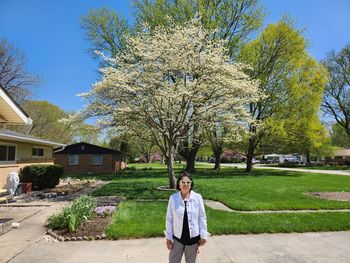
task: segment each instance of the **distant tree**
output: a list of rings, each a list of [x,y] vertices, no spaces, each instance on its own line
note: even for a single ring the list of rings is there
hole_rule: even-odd
[[[125,40],[125,36],[128,36],[132,29],[128,26],[127,20],[114,11],[105,7],[90,10],[88,14],[82,17],[81,22],[82,27],[85,31],[87,39],[91,45],[91,48],[88,50],[91,55],[102,63],[100,66],[105,66],[108,61],[104,60],[100,60],[101,56],[96,53],[96,51],[101,52],[110,57],[115,57],[121,53],[125,52],[126,46]]]
[[[335,146],[342,147],[342,148],[346,147],[350,147],[350,140],[344,128],[340,124],[336,123],[335,122],[332,126],[330,133],[331,137],[332,144]]]
[[[139,136],[134,135],[130,132],[125,132],[123,133],[119,133],[119,135],[112,137],[109,142],[109,147],[116,150],[124,152],[130,161],[134,161],[136,157],[137,158],[142,158],[145,162],[149,163],[152,156],[158,149],[154,143],[148,141],[142,140]],[[110,130],[111,135],[114,130]],[[145,133],[148,131],[144,131]]]
[[[252,162],[254,155],[261,144],[264,144],[264,140],[273,138],[276,132],[284,131],[285,125],[289,119],[295,120],[291,124],[298,126],[300,121],[306,121],[308,124],[308,118],[314,118],[319,108],[324,86],[326,81],[326,71],[306,52],[306,41],[300,31],[296,30],[293,24],[288,19],[284,19],[276,24],[270,24],[266,28],[258,37],[243,48],[240,58],[242,62],[247,63],[252,65],[252,69],[249,74],[253,77],[260,80],[260,90],[266,95],[262,99],[249,105],[249,109],[251,116],[257,121],[249,126],[250,134],[248,138],[246,151],[247,157],[247,162],[246,171],[250,172],[252,168]]]
[[[350,44],[348,44],[339,52],[331,51],[327,56],[322,62],[322,63],[329,72],[329,81],[326,87],[323,99],[322,109],[325,114],[332,117],[345,131],[345,132],[350,140]]]
[[[194,122],[203,125],[214,118],[233,124],[238,119],[244,119],[246,111],[245,105],[259,97],[256,83],[243,73],[244,66],[240,64],[233,64],[228,56],[223,41],[211,41],[210,33],[203,29],[196,19],[183,26],[174,24],[169,27],[161,26],[152,33],[147,27],[140,31],[139,35],[127,38],[128,52],[120,54],[117,58],[107,59],[119,67],[107,67],[102,70],[103,78],[101,82],[95,84],[92,90],[84,96],[89,103],[82,115],[93,116],[100,116],[100,123],[110,126],[117,126],[124,130],[130,130],[141,138],[147,135],[142,131],[147,130],[152,136],[144,139],[157,145],[166,159],[168,170],[169,184],[170,188],[175,188],[175,178],[173,168],[173,161],[178,149],[181,138],[189,134]]]
[[[33,75],[26,71],[25,66],[26,60],[24,54],[3,38],[0,42],[0,87],[9,93],[13,97],[15,101],[21,104],[32,96],[34,86],[39,84],[39,79],[37,76]]]
[[[201,160],[208,161],[208,158],[212,156],[214,155],[212,154],[214,154],[210,145],[206,142],[207,143],[202,144],[199,150],[198,151],[197,155]]]
[[[47,101],[38,101],[31,100],[23,102],[22,106],[32,119],[33,121],[32,125],[8,125],[7,128],[9,129],[44,139],[62,143],[68,143],[72,142],[74,134],[72,127],[68,124],[61,123],[59,120],[68,116],[70,114],[65,112],[57,106],[52,104]]]
[[[66,121],[70,117],[64,119],[60,121],[65,125],[69,125],[70,128],[73,135],[72,140],[72,142],[76,143],[79,142],[84,142],[97,145],[103,146],[104,142],[100,140],[103,138],[99,138],[100,132],[101,132],[100,128],[95,125],[85,123],[81,120],[76,121],[72,122]]]
[[[235,57],[240,49],[249,39],[252,33],[259,29],[262,24],[263,19],[265,15],[263,9],[259,4],[259,0],[213,0],[209,1],[197,0],[190,1],[166,0],[159,1],[145,0],[134,0],[133,2],[136,15],[136,26],[141,26],[146,22],[152,30],[161,25],[167,25],[169,16],[178,24],[183,24],[198,16],[201,18],[201,23],[204,28],[210,31],[216,31],[210,36],[214,39],[224,39],[229,57]]]

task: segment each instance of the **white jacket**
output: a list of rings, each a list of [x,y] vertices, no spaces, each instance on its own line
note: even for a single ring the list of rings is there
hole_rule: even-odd
[[[190,238],[195,237],[199,235],[203,240],[208,238],[207,226],[207,222],[203,199],[201,195],[193,191],[190,192],[190,197],[187,203],[187,211],[189,224]],[[174,236],[180,239],[182,234],[184,212],[185,208],[184,206],[184,202],[181,196],[181,192],[179,191],[171,195],[169,199],[166,217],[166,228],[165,235],[166,239],[173,241],[173,236]]]

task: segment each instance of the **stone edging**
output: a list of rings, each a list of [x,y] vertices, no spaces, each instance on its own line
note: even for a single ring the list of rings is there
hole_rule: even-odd
[[[55,239],[60,242],[75,241],[85,241],[102,240],[106,240],[107,238],[105,234],[103,233],[100,235],[92,236],[74,237],[64,237],[56,234],[52,229],[48,229],[46,233]]]

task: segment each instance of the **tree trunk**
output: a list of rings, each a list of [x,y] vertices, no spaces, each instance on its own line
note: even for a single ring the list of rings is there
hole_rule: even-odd
[[[176,188],[176,180],[173,168],[173,156],[171,152],[167,158],[167,170],[169,182],[169,188],[174,189]]]
[[[306,154],[307,164],[311,164],[311,159],[310,152],[307,152]]]
[[[193,143],[193,144],[191,148],[188,148],[186,143],[185,143],[183,148],[182,149],[179,153],[186,161],[186,166],[185,170],[190,173],[195,173],[196,169],[195,168],[195,160],[196,156],[201,144],[199,143]]]
[[[147,153],[144,155],[146,163],[150,163],[150,157],[151,157],[149,153]]]
[[[214,152],[215,156],[215,161],[214,170],[220,170],[221,168],[221,159],[222,149],[221,151],[219,150],[218,150]]]
[[[245,172],[251,172],[253,165],[252,161],[254,156],[255,146],[255,140],[254,138],[250,138],[249,140],[248,147],[247,155],[246,166]]]
[[[186,165],[186,171],[190,173],[195,173],[196,169],[195,171],[195,160],[196,154],[198,150],[198,149],[194,151],[194,149],[191,149],[191,151],[189,151],[188,157],[186,161],[187,162]]]

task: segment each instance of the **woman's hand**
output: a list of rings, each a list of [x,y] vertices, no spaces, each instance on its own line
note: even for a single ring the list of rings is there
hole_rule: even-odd
[[[166,240],[166,245],[169,251],[170,250],[171,250],[173,246],[173,244],[171,240]]]
[[[200,239],[199,244],[199,246],[205,246],[203,245],[207,242],[206,239]]]

